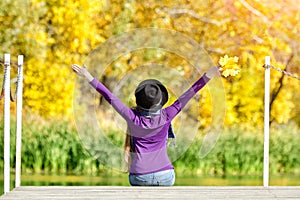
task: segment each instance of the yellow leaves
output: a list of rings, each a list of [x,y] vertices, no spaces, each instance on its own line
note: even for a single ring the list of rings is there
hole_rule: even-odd
[[[166,27],[166,28],[170,26],[171,22],[170,18],[168,17],[161,17],[163,18],[159,18],[156,22],[157,26],[164,28]]]
[[[67,118],[71,117],[70,109],[72,108],[72,101],[73,81],[69,77],[70,73],[67,67],[61,64],[57,64],[50,58],[46,61],[33,58],[28,60],[24,66],[24,92],[23,96],[24,100],[24,105],[28,107],[33,111],[37,112],[44,117],[63,116]]]
[[[231,57],[227,56],[229,55],[224,55],[226,56],[220,58],[219,61],[219,63],[221,67],[222,75],[225,77],[232,76],[236,76],[240,71],[240,67],[238,63],[239,58],[237,56]]]
[[[280,12],[281,4],[272,2],[273,9],[263,9],[266,4],[258,1],[251,2],[251,6],[272,20],[271,15],[276,17],[271,24],[264,23],[260,16],[254,14],[239,1],[226,0],[222,1],[208,1],[202,4],[197,3],[197,0],[191,1],[178,1],[164,0],[160,2],[152,0],[136,1],[128,1],[116,0],[112,1],[92,0],[58,0],[54,1],[32,0],[27,4],[28,13],[23,13],[24,9],[20,9],[15,5],[22,0],[16,0],[9,4],[11,9],[7,7],[9,1],[1,1],[0,5],[4,5],[9,14],[0,16],[1,35],[2,49],[24,53],[26,58],[26,64],[24,68],[25,79],[24,92],[25,105],[45,116],[65,115],[71,111],[73,86],[68,68],[71,63],[81,63],[93,49],[115,33],[120,33],[134,28],[153,27],[169,29],[183,33],[207,49],[214,61],[218,61],[223,70],[221,74],[225,77],[240,75],[234,80],[229,78],[223,80],[228,98],[226,103],[227,109],[227,123],[261,123],[262,111],[262,99],[263,71],[262,67],[265,55],[271,55],[273,65],[282,68],[279,62],[285,64],[291,54],[297,54],[299,41],[299,12],[290,11],[284,14]],[[195,72],[189,64],[189,59],[183,59],[162,51],[138,50],[115,60],[107,70],[105,75],[121,77],[140,66],[155,63],[166,66],[171,66],[188,81],[195,77]],[[285,93],[281,92],[276,100],[272,112],[278,122],[284,122],[291,118],[292,109],[300,111],[297,107],[293,107],[291,98],[284,98]],[[209,125],[211,106],[209,102],[204,105],[201,115],[201,127]],[[272,89],[281,74],[276,72],[272,73]],[[292,70],[299,66],[299,59],[295,56],[289,66],[295,66]],[[286,83],[284,88],[293,88],[298,84]],[[230,12],[223,7],[224,2],[228,3],[224,7],[230,7]],[[228,54],[220,58],[218,56],[224,52]],[[293,93],[291,89],[286,89],[286,93]],[[229,57],[230,53],[239,57]],[[240,65],[244,67],[240,71]]]
[[[71,47],[71,50],[74,51],[78,49],[79,47],[79,39],[77,38],[73,40],[70,47]]]
[[[242,6],[242,4],[238,1],[234,1],[234,6],[238,9],[240,9]]]
[[[76,1],[72,0],[66,1],[49,2],[46,4],[40,5],[47,9],[47,13],[39,18],[39,27],[27,33],[26,38],[34,41],[38,43],[39,47],[35,49],[31,48],[30,52],[37,52],[26,58],[26,64],[24,67],[24,73],[25,77],[24,84],[24,105],[29,107],[32,111],[36,111],[42,116],[46,117],[57,116],[62,116],[71,117],[73,82],[69,77],[71,72],[67,69],[72,62],[78,62],[81,58],[82,54],[88,53],[95,45],[99,44],[99,41],[103,42],[105,38],[97,34],[95,16],[99,16],[99,10],[101,10],[101,4],[96,0],[89,1],[85,0]],[[32,1],[32,7],[41,1]]]
[[[230,31],[230,36],[233,37],[237,34],[236,33],[235,31]]]
[[[271,115],[276,117],[275,118],[276,122],[281,123],[287,123],[292,116],[293,114],[293,110],[295,107],[294,103],[290,101],[292,98],[292,93],[288,92],[287,91],[283,97],[283,95],[279,95],[274,103],[271,111]]]

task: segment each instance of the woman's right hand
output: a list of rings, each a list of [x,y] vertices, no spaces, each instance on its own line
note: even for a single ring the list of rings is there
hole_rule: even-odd
[[[88,72],[88,71],[86,66],[84,64],[83,67],[80,66],[76,64],[73,64],[72,67],[73,71],[78,75],[85,78],[90,82],[95,78]]]
[[[219,75],[220,74],[219,71],[219,67],[214,67],[210,68],[206,73],[206,76],[211,79],[212,78]]]

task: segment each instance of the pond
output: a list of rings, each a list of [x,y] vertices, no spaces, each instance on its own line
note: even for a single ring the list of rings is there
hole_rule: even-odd
[[[35,174],[22,174],[21,181],[21,186],[101,186],[108,185],[125,186],[129,186],[128,179],[126,174],[110,175],[102,176],[64,175],[57,175]],[[263,186],[262,176],[229,176],[225,177],[215,176],[204,176],[182,177],[177,176],[175,184],[177,186],[181,185],[182,186]],[[275,186],[300,186],[300,175],[284,175],[272,176],[270,178],[270,185]],[[3,176],[0,176],[0,193],[3,194]],[[11,175],[11,188],[15,187],[14,186],[14,175]]]

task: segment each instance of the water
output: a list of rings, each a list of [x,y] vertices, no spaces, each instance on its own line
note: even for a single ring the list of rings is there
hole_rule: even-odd
[[[56,175],[34,174],[23,174],[21,178],[21,185],[24,186],[101,186],[108,185],[125,186],[129,186],[128,180],[128,176],[126,174],[122,174],[102,176],[89,176],[61,175]],[[181,185],[182,186],[262,186],[263,182],[262,177],[256,176],[230,176],[226,177],[214,176],[208,176],[178,177],[177,175],[175,185],[177,186]],[[300,186],[300,174],[298,175],[286,175],[270,176],[270,186]],[[3,176],[0,176],[0,193],[3,194]],[[11,177],[11,189],[14,188],[14,174]]]

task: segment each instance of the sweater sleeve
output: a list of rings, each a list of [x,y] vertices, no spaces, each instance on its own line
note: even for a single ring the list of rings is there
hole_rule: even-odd
[[[207,77],[205,73],[201,78],[196,81],[191,87],[178,98],[173,104],[166,108],[166,110],[170,119],[173,119],[186,105],[195,95],[199,90],[201,90],[209,81],[211,79]]]
[[[100,82],[96,79],[94,78],[90,83],[90,85],[96,89],[104,98],[108,103],[112,105],[112,106],[126,121],[131,120],[133,119],[134,115],[133,111],[129,108],[117,97],[106,87]]]

